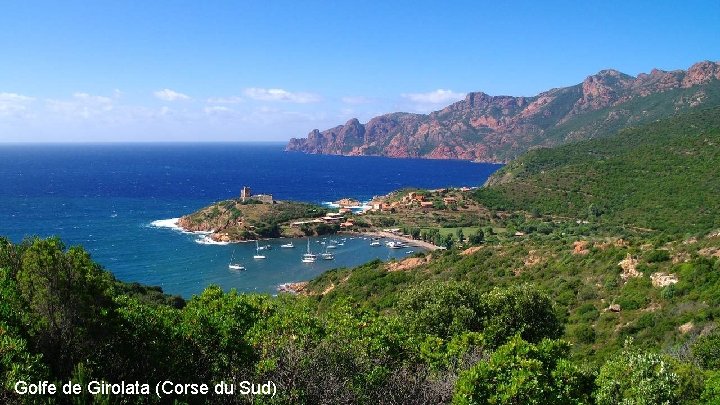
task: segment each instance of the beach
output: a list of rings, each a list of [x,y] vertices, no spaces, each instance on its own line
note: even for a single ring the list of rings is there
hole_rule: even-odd
[[[341,232],[350,235],[357,235],[391,239],[404,242],[409,245],[419,247],[429,251],[444,250],[445,248],[433,244],[425,241],[413,239],[411,237],[399,235],[391,232],[385,231],[365,231],[361,232]]]

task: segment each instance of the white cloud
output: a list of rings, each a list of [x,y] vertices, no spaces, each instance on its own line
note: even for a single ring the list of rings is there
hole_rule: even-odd
[[[179,101],[188,100],[192,99],[187,95],[167,88],[166,89],[160,90],[153,93],[155,97],[161,100],[166,101]]]
[[[111,105],[113,101],[111,98],[102,96],[96,96],[81,92],[77,92],[72,95],[74,99],[80,102],[91,104],[102,105],[107,106]]]
[[[244,91],[245,95],[251,99],[263,101],[276,101],[289,102],[303,104],[317,102],[321,100],[320,96],[310,93],[295,93],[280,89],[249,88]]]
[[[16,116],[23,115],[27,112],[29,104],[30,104],[36,99],[15,93],[4,93],[0,93],[0,116]]]
[[[204,112],[209,115],[216,114],[221,114],[233,112],[230,108],[223,106],[208,106],[203,109]]]
[[[207,102],[213,104],[237,104],[245,102],[246,101],[242,98],[237,96],[231,96],[227,97],[219,97],[211,98],[207,99]]]
[[[341,101],[346,104],[356,105],[363,104],[367,104],[372,102],[373,100],[367,97],[361,96],[346,96],[341,98]]]
[[[46,100],[46,107],[50,112],[59,114],[63,119],[69,119],[75,117],[80,117],[84,119],[88,119],[95,116],[102,115],[113,110],[114,107],[112,98],[101,96],[97,96],[82,92],[77,92],[69,99],[60,100],[56,99],[50,99]]]
[[[416,103],[427,104],[441,104],[454,102],[463,99],[466,94],[464,93],[457,93],[450,90],[439,89],[434,91],[423,93],[405,93],[401,95],[402,97],[410,100]]]

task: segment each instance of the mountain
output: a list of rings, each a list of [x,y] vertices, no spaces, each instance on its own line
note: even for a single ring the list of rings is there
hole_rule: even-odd
[[[324,131],[312,130],[306,138],[292,138],[285,150],[322,154],[355,155],[375,155],[393,157],[411,157],[473,160],[487,162],[506,162],[533,148],[557,146],[568,141],[607,136],[625,127],[649,122],[700,106],[720,105],[720,63],[705,61],[693,65],[687,70],[664,71],[656,69],[635,77],[613,70],[603,70],[574,86],[552,89],[532,97],[492,96],[481,92],[470,93],[462,100],[430,114],[392,113],[373,118],[363,126],[357,119],[350,119],[347,123]]]

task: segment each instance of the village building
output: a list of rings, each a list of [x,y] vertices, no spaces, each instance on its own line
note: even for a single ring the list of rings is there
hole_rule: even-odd
[[[344,220],[344,218],[343,214],[339,213],[329,213],[322,217],[323,221],[327,223],[335,223]]]
[[[263,194],[253,195],[250,187],[245,186],[241,189],[240,198],[242,202],[247,202],[250,200],[255,200],[263,203],[270,204],[276,203],[275,202],[272,195],[268,194]]]

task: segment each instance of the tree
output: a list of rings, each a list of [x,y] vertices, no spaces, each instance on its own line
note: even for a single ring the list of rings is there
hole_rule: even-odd
[[[421,232],[419,228],[413,228],[410,230],[410,234],[412,238],[417,240],[418,239],[420,238]]]
[[[554,404],[589,403],[592,390],[592,378],[580,372],[579,368],[568,359],[570,346],[566,341],[544,339],[536,345],[528,342],[517,335],[493,352],[488,360],[479,362],[475,366],[461,374],[458,381],[453,403],[458,405],[473,404]]]
[[[458,238],[459,243],[463,243],[465,240],[465,236],[462,228],[458,228],[456,232],[457,240]]]
[[[716,371],[712,372],[709,372],[707,377],[705,381],[705,386],[701,396],[701,400],[708,405],[720,405],[720,371]]]
[[[114,313],[111,297],[112,277],[91,260],[89,254],[80,247],[72,247],[65,252],[65,245],[57,238],[41,239],[37,238],[27,242],[23,252],[21,268],[17,275],[17,286],[21,296],[30,314],[30,334],[36,350],[43,354],[56,376],[63,378],[68,376],[77,362],[103,345],[104,338],[111,335],[106,327]]]
[[[556,315],[549,297],[529,284],[511,286],[507,288],[495,288],[482,296],[483,333],[488,344],[492,347],[496,347],[502,344],[509,338],[516,334],[520,334],[523,339],[533,343],[538,342],[544,338],[558,338],[562,332],[562,324]]]
[[[414,332],[434,335],[444,338],[466,331],[480,331],[480,294],[471,284],[456,282],[436,283],[428,282],[410,290],[401,296],[397,305],[398,312],[406,325]]]
[[[484,233],[482,230],[478,230],[473,234],[469,236],[469,242],[474,245],[481,244],[484,240]]]
[[[695,343],[692,348],[692,352],[695,357],[703,368],[708,369],[720,369],[720,333],[716,333],[709,335],[700,337]]]
[[[678,376],[673,372],[672,363],[663,355],[631,349],[626,342],[626,348],[619,354],[607,361],[601,368],[596,383],[598,387],[595,393],[595,397],[598,405],[625,404],[674,404],[679,402],[681,398],[677,395],[679,386]]]

